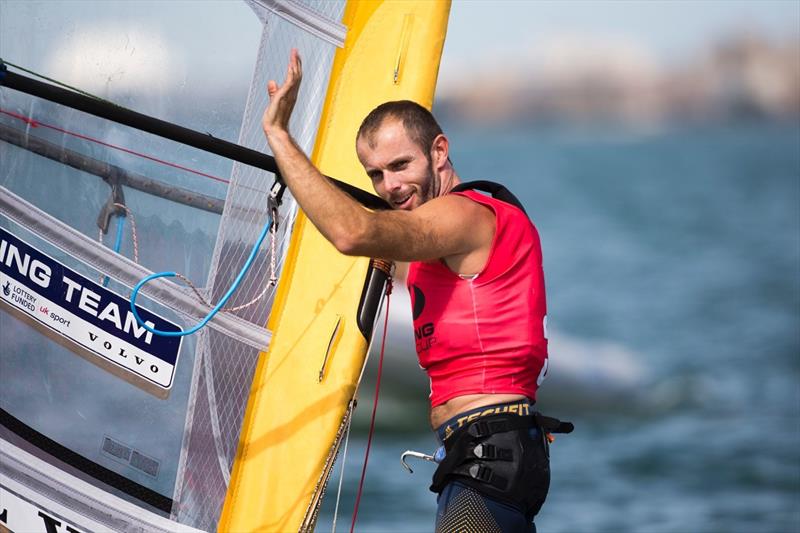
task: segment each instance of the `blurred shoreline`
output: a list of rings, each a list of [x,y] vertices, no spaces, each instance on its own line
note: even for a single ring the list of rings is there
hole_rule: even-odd
[[[667,66],[653,57],[645,48],[630,42],[578,35],[558,37],[536,51],[520,50],[513,64],[498,62],[472,64],[457,80],[449,79],[438,91],[435,111],[444,121],[481,124],[538,124],[542,125],[613,124],[635,128],[649,128],[678,123],[724,123],[742,121],[787,121],[800,119],[800,34],[789,38],[774,38],[750,30],[729,33],[698,49],[689,60]]]

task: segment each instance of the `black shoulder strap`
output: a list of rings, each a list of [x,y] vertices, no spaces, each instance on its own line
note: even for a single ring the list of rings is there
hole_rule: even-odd
[[[462,183],[454,187],[450,192],[460,192],[475,189],[489,193],[493,196],[492,197],[517,207],[527,215],[526,211],[522,204],[515,195],[508,190],[505,186],[495,182],[484,180],[479,180]]]

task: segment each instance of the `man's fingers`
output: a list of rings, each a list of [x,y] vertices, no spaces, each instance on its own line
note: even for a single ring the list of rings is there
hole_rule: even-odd
[[[269,103],[262,117],[262,126],[265,132],[269,136],[269,132],[275,129],[287,129],[288,125],[299,91],[302,73],[299,55],[294,48],[290,55],[285,78],[283,84],[279,84],[274,80],[269,80],[266,86],[269,98]]]
[[[287,65],[287,69],[286,74],[284,85],[288,84],[291,80],[293,76],[293,67],[291,57],[290,60]]]
[[[300,80],[302,76],[302,63],[300,55],[297,49],[293,48],[291,51],[289,62],[289,71],[291,72],[294,79]]]

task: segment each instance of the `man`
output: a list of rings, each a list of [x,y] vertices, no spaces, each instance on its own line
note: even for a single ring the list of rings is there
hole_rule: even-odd
[[[431,423],[448,452],[434,476],[433,490],[440,493],[436,531],[535,531],[533,519],[543,502],[550,484],[546,437],[530,407],[546,368],[547,348],[544,325],[546,311],[539,236],[522,209],[473,191],[453,193],[452,189],[461,183],[449,159],[449,141],[428,111],[413,102],[390,102],[376,108],[364,120],[356,140],[356,152],[377,193],[392,206],[392,211],[369,212],[325,179],[293,141],[287,127],[298,93],[302,75],[300,56],[292,50],[284,83],[268,82],[270,102],[261,122],[284,181],[312,223],[341,253],[409,262],[408,283],[412,296],[419,360],[431,379]]]

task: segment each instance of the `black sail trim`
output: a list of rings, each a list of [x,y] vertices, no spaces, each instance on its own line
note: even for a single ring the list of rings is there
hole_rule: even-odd
[[[49,438],[18,419],[0,407],[0,424],[24,440],[65,463],[98,480],[166,513],[170,513],[173,505],[173,500],[151,489],[133,481],[77,453]]]

